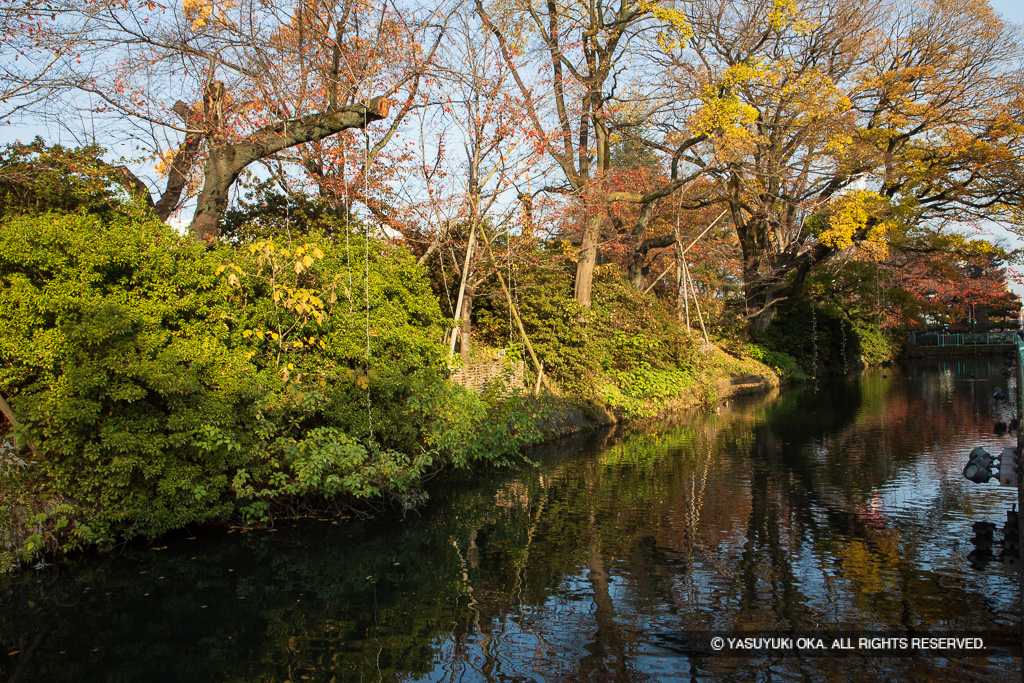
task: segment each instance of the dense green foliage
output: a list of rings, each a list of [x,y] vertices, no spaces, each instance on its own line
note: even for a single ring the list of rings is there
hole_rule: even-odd
[[[137,534],[156,534],[191,523],[234,516],[259,521],[275,513],[322,507],[330,501],[393,496],[415,498],[422,475],[449,462],[460,466],[517,452],[518,444],[536,439],[531,405],[510,400],[497,412],[483,399],[446,382],[437,305],[416,263],[407,253],[351,235],[346,248],[312,236],[303,245],[279,246],[267,241],[247,248],[210,250],[152,220],[126,217],[104,221],[90,215],[48,215],[11,219],[0,234],[0,388],[18,417],[22,438],[32,449],[0,462],[0,516],[21,520],[20,528],[6,531],[5,565],[57,544],[66,549]]]
[[[662,408],[664,399],[681,395],[692,387],[697,359],[693,336],[686,333],[662,301],[636,292],[616,266],[600,267],[595,276],[592,307],[588,309],[579,305],[572,296],[571,263],[556,261],[555,266],[546,265],[518,271],[517,304],[526,332],[547,374],[564,390],[578,397],[594,399],[611,406],[621,406],[634,415],[649,414]],[[474,309],[476,326],[483,338],[495,346],[508,343],[508,307],[503,298],[493,297]]]
[[[66,148],[60,145],[47,146],[39,137],[29,144],[11,143],[0,149],[0,220],[6,217],[52,211],[67,212],[82,211],[111,218],[125,205],[131,205],[116,170],[101,160],[104,149],[94,145],[77,148]]]
[[[222,241],[235,244],[248,243],[263,239],[287,240],[293,237],[297,239],[302,235],[314,230],[330,238],[344,238],[346,226],[353,230],[362,228],[361,221],[347,214],[344,208],[336,206],[322,199],[299,193],[283,194],[270,181],[256,184],[244,198],[239,199],[237,205],[228,209],[218,224]]]
[[[29,491],[58,506],[48,511],[54,517],[78,519],[68,535],[72,542],[112,540],[115,530],[157,532],[226,513],[231,501],[225,496],[229,472],[240,463],[241,452],[215,448],[210,435],[233,430],[244,417],[239,408],[255,398],[255,388],[241,349],[230,348],[224,285],[217,282],[203,247],[175,237],[169,229],[128,219],[105,223],[89,216],[46,216],[11,220],[0,235],[0,351],[4,360],[0,383],[37,451],[24,474]],[[3,491],[10,495],[12,483],[4,481]]]
[[[782,351],[773,350],[759,344],[753,343],[749,345],[750,356],[772,368],[782,378],[799,381],[805,380],[809,377],[800,368],[796,358]]]
[[[868,364],[876,364],[895,359],[900,350],[899,331],[883,329],[876,318],[859,315],[842,306],[842,300],[828,300],[822,303],[801,299],[780,307],[772,326],[767,331],[756,336],[754,357],[775,368],[783,376],[798,380],[830,374],[845,374]]]

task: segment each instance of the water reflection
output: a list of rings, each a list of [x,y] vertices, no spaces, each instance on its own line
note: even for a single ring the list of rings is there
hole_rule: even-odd
[[[622,436],[601,433],[539,454],[540,466],[434,490],[430,507],[400,522],[308,523],[273,533],[210,533],[169,542],[165,550],[137,549],[87,562],[68,576],[33,576],[5,588],[0,601],[0,636],[11,654],[1,666],[7,680],[626,680],[846,678],[851,671],[935,680],[1020,679],[1020,603],[1016,574],[1000,558],[1006,512],[1017,499],[1014,489],[968,483],[959,475],[968,451],[977,444],[997,453],[1015,437],[991,432],[994,420],[1010,418],[1010,405],[992,399],[992,388],[1006,385],[999,358],[876,370],[732,407],[719,415],[691,415],[657,431]],[[856,631],[884,636],[937,632],[954,636],[982,632],[992,649],[974,656],[817,656],[812,652],[713,653],[707,645],[712,634],[819,635]]]

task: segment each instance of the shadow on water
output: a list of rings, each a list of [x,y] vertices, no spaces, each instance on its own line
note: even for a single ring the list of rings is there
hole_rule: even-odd
[[[1013,489],[971,484],[959,475],[967,453],[976,444],[996,453],[1015,436],[992,434],[992,423],[1011,411],[991,393],[1005,383],[999,358],[880,369],[790,390],[769,399],[736,403],[721,413],[683,415],[655,430],[624,435],[605,432],[550,446],[533,454],[539,465],[436,484],[428,506],[402,520],[341,520],[296,524],[272,533],[212,531],[86,561],[62,575],[41,573],[5,583],[0,594],[0,679],[21,681],[88,680],[750,680],[890,675],[925,680],[1019,680],[1020,612],[1016,573],[1000,560],[1001,522],[1016,499]],[[775,647],[714,652],[710,638],[740,634],[782,637],[981,635],[988,651],[861,650],[845,653]]]

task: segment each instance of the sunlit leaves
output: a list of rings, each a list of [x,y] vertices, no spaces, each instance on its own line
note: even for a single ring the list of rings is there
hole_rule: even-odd
[[[827,226],[817,234],[817,238],[823,243],[837,250],[841,250],[854,244],[855,240],[876,259],[884,258],[886,254],[885,240],[890,205],[886,199],[875,192],[866,190],[855,190],[844,194],[833,202],[830,208],[832,213]]]
[[[269,287],[273,310],[269,329],[245,329],[242,337],[271,342],[270,352],[276,366],[280,367],[284,354],[325,348],[323,342],[309,327],[310,322],[322,327],[331,312],[322,297],[328,297],[331,304],[337,301],[336,292],[337,280],[325,286],[310,270],[317,261],[324,258],[323,249],[312,243],[291,247],[279,246],[270,239],[249,244],[244,250],[255,259],[255,268],[247,270],[235,263],[218,266],[216,272],[217,276],[226,271],[229,284],[237,289],[243,287],[239,276],[248,280],[260,281]],[[284,380],[298,382],[302,375],[291,376],[290,368],[284,368]]]
[[[771,27],[779,31],[788,29],[799,35],[805,35],[810,33],[818,26],[818,22],[807,18],[801,10],[800,4],[795,0],[772,0],[772,9],[768,17],[768,21]]]
[[[635,5],[636,10],[649,13],[661,23],[662,27],[657,34],[657,43],[661,50],[671,53],[682,48],[686,42],[694,33],[684,13],[675,7],[655,0],[639,0]]]
[[[210,23],[214,10],[214,4],[212,0],[183,0],[183,7],[186,18],[189,22],[190,27],[194,30],[200,29]]]

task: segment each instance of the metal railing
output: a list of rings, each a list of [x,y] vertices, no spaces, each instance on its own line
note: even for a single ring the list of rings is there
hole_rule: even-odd
[[[1015,332],[1011,331],[1001,332],[965,333],[923,333],[909,332],[907,338],[908,344],[915,346],[932,346],[945,347],[968,346],[1005,345],[1016,344],[1019,340]]]
[[[1016,345],[1017,359],[1017,378],[1016,376],[1017,384],[1016,390],[1017,400],[1017,416],[1024,416],[1024,383],[1024,341],[1019,336],[1015,341]],[[1024,429],[1018,428],[1018,447],[1024,440]],[[1024,590],[1024,585],[1021,589]]]

